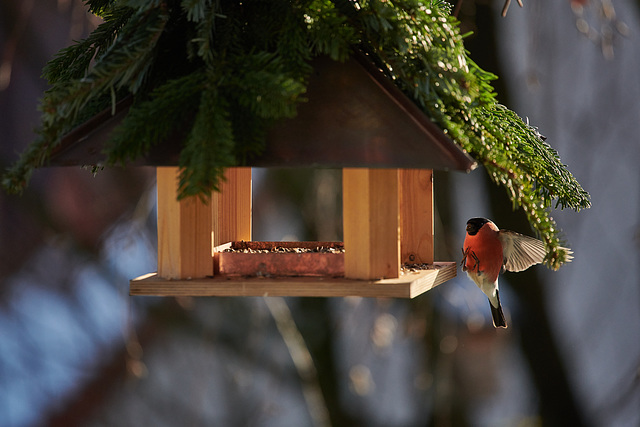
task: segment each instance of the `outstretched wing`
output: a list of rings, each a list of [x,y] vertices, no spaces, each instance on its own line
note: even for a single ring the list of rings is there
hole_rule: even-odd
[[[516,272],[525,270],[531,266],[542,262],[546,255],[545,244],[540,240],[511,231],[505,230],[500,230],[498,236],[502,244],[503,250],[503,258],[504,268],[509,271]]]

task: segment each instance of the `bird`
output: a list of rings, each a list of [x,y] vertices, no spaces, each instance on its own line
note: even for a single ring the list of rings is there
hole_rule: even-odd
[[[500,229],[491,220],[484,218],[472,218],[467,221],[466,228],[466,234],[462,250],[463,256],[461,263],[462,269],[489,299],[494,327],[499,328],[507,328],[506,322],[499,296],[498,279],[499,273],[506,271],[517,272],[525,270],[531,266],[543,262],[546,255],[545,244],[541,240],[512,231]],[[566,261],[570,262],[573,258],[571,249],[560,247],[566,254]]]

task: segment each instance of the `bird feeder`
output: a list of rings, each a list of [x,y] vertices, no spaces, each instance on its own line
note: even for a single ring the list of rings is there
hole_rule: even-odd
[[[158,271],[130,280],[130,295],[189,296],[324,296],[415,297],[456,276],[456,262],[434,262],[433,189],[433,169],[471,171],[475,166],[474,161],[448,138],[381,72],[365,56],[355,55],[343,64],[322,57],[314,59],[307,94],[308,102],[300,105],[296,117],[278,122],[268,133],[266,150],[260,157],[250,160],[245,167],[229,167],[219,189],[207,203],[196,197],[177,200],[179,169],[176,165],[180,145],[179,136],[149,154],[141,163],[157,166],[158,216]],[[341,168],[343,176],[343,242],[253,242],[251,232],[252,210],[251,167],[296,167]],[[117,105],[115,115],[109,111],[96,116],[67,135],[51,158],[52,165],[84,165],[101,163],[103,144],[128,111],[130,102],[124,101]]]

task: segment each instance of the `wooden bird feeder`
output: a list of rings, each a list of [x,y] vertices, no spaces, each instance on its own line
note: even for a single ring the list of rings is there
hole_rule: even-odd
[[[141,164],[157,165],[158,217],[158,271],[130,280],[130,295],[187,296],[325,296],[414,297],[456,276],[456,262],[434,262],[433,189],[433,169],[469,171],[475,167],[475,162],[451,141],[364,56],[356,55],[344,64],[317,57],[307,92],[308,102],[299,106],[297,117],[280,122],[270,130],[265,154],[248,162],[247,167],[229,167],[219,193],[213,193],[208,204],[195,197],[177,200],[179,168],[175,166],[181,141],[171,141],[151,153]],[[252,242],[251,171],[251,167],[320,167],[341,168],[343,173],[343,242]],[[128,111],[129,103],[125,101],[118,104],[115,116],[108,112],[96,116],[67,135],[52,158],[52,165],[84,165],[101,163],[103,143]]]

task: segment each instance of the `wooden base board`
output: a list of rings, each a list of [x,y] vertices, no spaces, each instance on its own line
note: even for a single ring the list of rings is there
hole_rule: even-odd
[[[407,272],[396,279],[370,280],[357,280],[341,278],[317,277],[237,277],[217,276],[203,279],[181,280],[160,279],[155,272],[130,280],[130,295],[163,296],[293,296],[320,297],[343,297],[347,296],[413,298],[456,276],[457,266],[455,262],[441,262],[433,264],[432,268],[411,272]]]

